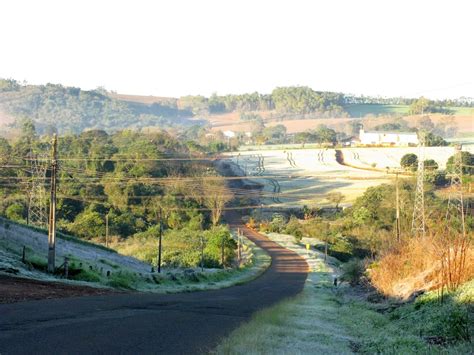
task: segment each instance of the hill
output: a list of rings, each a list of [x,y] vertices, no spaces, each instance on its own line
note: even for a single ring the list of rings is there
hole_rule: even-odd
[[[474,114],[473,103],[471,99],[430,101],[426,99],[362,97],[355,97],[347,94],[314,90],[308,87],[277,87],[269,94],[251,93],[238,95],[186,96],[178,98],[120,94],[99,89],[88,91],[56,84],[36,85],[22,85],[12,79],[0,79],[0,125],[19,128],[23,118],[33,120],[39,133],[66,132],[79,133],[85,130],[98,129],[113,131],[130,128],[137,129],[153,127],[163,129],[170,129],[209,124],[215,130],[249,131],[254,124],[276,125],[280,123],[286,126],[289,133],[299,132],[320,124],[335,126],[348,123],[350,118],[361,118],[400,117],[421,112],[452,117],[466,117],[471,121]],[[472,123],[465,130],[472,130]]]
[[[99,90],[85,91],[78,88],[50,84],[37,86],[33,85],[19,85],[14,82],[9,86],[0,85],[0,110],[3,123],[10,123],[15,120],[14,126],[18,126],[19,121],[26,118],[33,120],[39,133],[48,133],[56,131],[62,133],[66,132],[79,133],[87,129],[101,129],[112,131],[127,128],[139,128],[153,126],[165,128],[195,124],[197,122],[190,122],[187,118],[192,116],[191,112],[179,109],[172,102],[162,103],[155,102],[147,104],[133,100],[126,101],[113,96],[109,96],[107,92]]]

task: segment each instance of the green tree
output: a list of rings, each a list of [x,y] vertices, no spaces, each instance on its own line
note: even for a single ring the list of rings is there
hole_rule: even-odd
[[[402,168],[407,169],[414,171],[417,169],[418,162],[418,158],[416,154],[410,153],[406,154],[401,158],[400,164]]]
[[[462,151],[461,154],[461,160],[463,167],[462,166],[462,171],[464,175],[474,175],[474,154],[471,153],[467,151]],[[448,159],[447,164],[447,170],[448,172],[452,172],[454,167],[455,155],[453,155]]]
[[[430,102],[429,100],[423,97],[420,97],[420,98],[412,103],[409,108],[409,113],[412,114],[420,114],[424,112],[425,113],[429,112]]]
[[[221,265],[222,267],[229,266],[235,257],[235,250],[237,246],[236,242],[232,237],[229,230],[226,226],[213,226],[211,229],[204,232],[205,241],[206,245],[204,250],[205,258],[208,265],[213,266]]]
[[[69,224],[67,227],[68,230],[78,236],[90,239],[90,238],[103,236],[105,233],[105,225],[104,216],[100,215],[98,212],[90,210],[85,210],[76,217],[73,223]]]

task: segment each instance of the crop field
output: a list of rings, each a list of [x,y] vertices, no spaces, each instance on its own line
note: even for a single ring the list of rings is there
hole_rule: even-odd
[[[355,166],[366,167],[373,167],[381,169],[389,168],[392,169],[400,168],[400,159],[406,154],[412,153],[419,156],[419,152],[417,147],[400,147],[398,148],[347,148],[342,150],[345,162]],[[432,159],[436,161],[440,169],[445,169],[447,160],[453,155],[455,151],[454,147],[425,147],[425,160]]]
[[[407,114],[409,110],[409,105],[394,105],[372,104],[352,104],[344,106],[344,109],[349,113],[351,117],[363,117],[368,114],[377,115],[404,114]]]
[[[293,208],[305,206],[330,205],[326,198],[326,193],[340,191],[345,197],[343,204],[351,203],[369,187],[390,181],[390,177],[383,173],[362,170],[340,165],[336,160],[336,151],[332,149],[301,149],[299,150],[268,150],[239,152],[231,153],[233,162],[238,165],[247,176],[253,176],[255,181],[263,185],[262,200],[263,205],[269,207]]]
[[[264,186],[262,193],[262,199],[263,207],[295,208],[305,206],[327,206],[331,205],[325,196],[331,192],[341,192],[345,198],[341,205],[350,204],[369,187],[392,181],[394,175],[389,175],[382,171],[368,171],[363,168],[395,169],[400,167],[400,160],[403,155],[409,153],[419,154],[415,146],[414,148],[347,148],[341,149],[345,162],[356,167],[340,165],[336,160],[336,149],[287,149],[243,151],[230,153],[232,162],[239,166],[243,173]],[[454,147],[426,147],[425,152],[425,159],[434,159],[441,169],[445,168],[447,160],[454,152]]]

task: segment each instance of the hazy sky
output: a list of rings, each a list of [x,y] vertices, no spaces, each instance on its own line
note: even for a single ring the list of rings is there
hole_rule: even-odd
[[[56,83],[90,89],[100,86],[123,93],[169,96],[195,94],[259,92],[268,93],[276,86],[306,85],[318,90],[327,90],[358,94],[445,97],[474,96],[474,2],[470,0],[421,1],[411,0],[363,0],[289,1],[239,0],[96,1],[2,0],[0,4],[0,77],[21,80],[34,84]]]

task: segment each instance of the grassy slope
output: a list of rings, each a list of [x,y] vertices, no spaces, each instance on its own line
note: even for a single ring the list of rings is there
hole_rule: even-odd
[[[19,276],[40,280],[59,281],[71,283],[77,282],[96,287],[109,287],[161,293],[166,293],[223,288],[247,282],[257,277],[266,270],[271,263],[271,259],[265,251],[249,240],[244,239],[244,247],[249,255],[249,262],[241,267],[223,270],[205,270],[201,272],[197,269],[190,273],[180,269],[169,270],[164,268],[162,274],[151,273],[147,274],[139,274],[115,262],[102,258],[97,260],[92,264],[78,258],[73,255],[69,255],[70,265],[70,280],[65,280],[45,273],[47,262],[47,257],[30,248],[26,248],[27,261],[26,265],[21,262],[21,250],[11,245],[5,240],[0,240],[0,268],[7,269],[14,269],[19,271]],[[65,239],[91,248],[92,253],[96,248],[116,253],[115,251],[96,244],[87,242],[72,236],[57,233],[59,238]],[[41,229],[0,218],[0,223],[7,223],[17,224],[41,232],[45,231]],[[106,268],[114,270],[108,278],[105,272]],[[62,262],[58,260],[58,265]]]
[[[470,353],[472,344],[458,339],[469,330],[462,326],[469,322],[466,318],[470,314],[470,333],[472,334],[474,306],[474,280],[455,293],[447,296],[443,304],[439,304],[436,293],[429,293],[418,298],[416,302],[399,307],[390,308],[390,303],[383,303],[385,312],[380,311],[381,305],[370,304],[361,298],[351,297],[352,291],[346,286],[336,290],[332,285],[331,268],[322,261],[320,256],[311,252],[309,258],[311,262],[312,271],[302,294],[256,314],[250,322],[239,328],[221,343],[216,352],[220,354],[264,354],[335,353],[350,353],[354,352],[407,354],[414,353],[442,353],[465,354]],[[285,245],[306,256],[302,246],[297,247]],[[445,345],[434,345],[429,343],[441,341]]]

